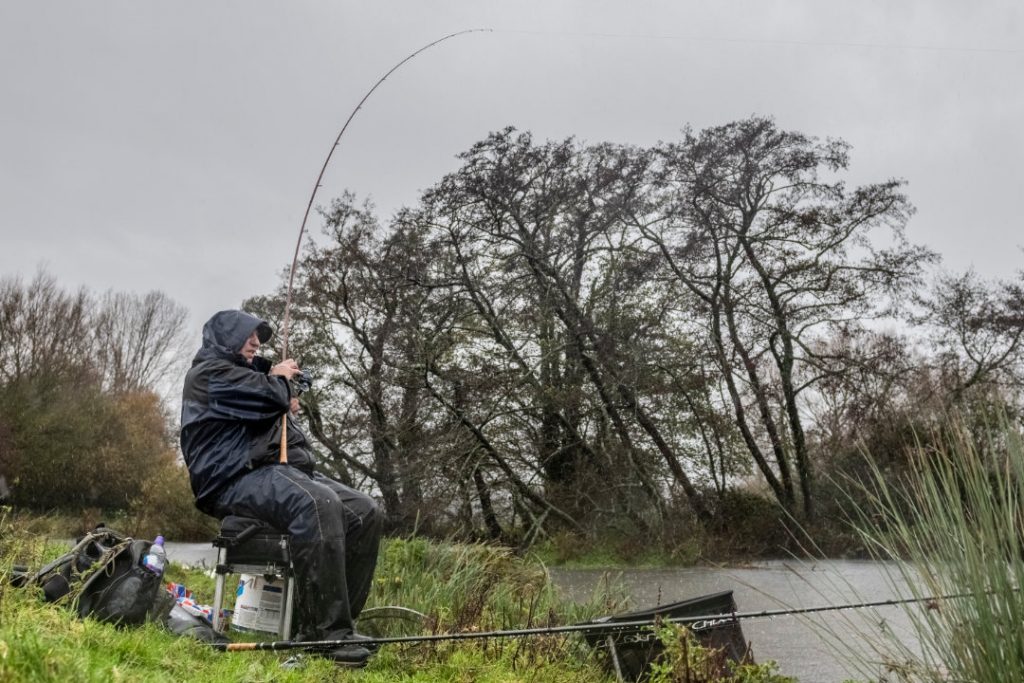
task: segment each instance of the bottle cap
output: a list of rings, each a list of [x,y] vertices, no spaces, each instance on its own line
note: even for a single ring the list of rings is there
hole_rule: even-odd
[[[154,545],[164,546],[164,538],[162,535],[158,535],[154,541]]]

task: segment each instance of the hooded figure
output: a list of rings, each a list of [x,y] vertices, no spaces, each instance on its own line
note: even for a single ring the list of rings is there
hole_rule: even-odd
[[[204,325],[202,346],[196,354],[185,380],[182,405],[181,446],[189,471],[197,508],[216,517],[215,501],[223,487],[243,473],[276,461],[279,457],[282,416],[290,411],[291,391],[287,375],[268,375],[272,368],[266,358],[254,356],[251,360],[242,354],[242,348],[254,333],[257,338],[256,350],[274,334],[269,324],[245,312],[231,310],[218,312]],[[314,464],[305,436],[295,421],[288,418],[288,460],[291,465],[312,473]]]
[[[268,323],[241,310],[217,312],[204,326],[202,344],[185,379],[182,404],[181,445],[198,509],[219,518],[232,514],[259,519],[290,535],[297,582],[296,628],[299,640],[352,639],[355,620],[368,597],[376,562],[381,529],[380,516],[374,499],[315,472],[315,461],[305,436],[292,417],[293,400],[289,380],[301,371],[291,358],[273,366],[255,352],[274,334]],[[370,654],[365,648],[352,645],[321,653],[341,663],[363,664]],[[288,415],[288,463],[279,463],[282,417]]]

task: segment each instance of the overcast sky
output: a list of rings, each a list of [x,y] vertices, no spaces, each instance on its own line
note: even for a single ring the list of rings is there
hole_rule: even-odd
[[[408,53],[451,32],[488,27],[494,32],[462,35],[423,53],[389,78],[355,118],[333,159],[317,202],[323,205],[346,189],[373,199],[386,217],[458,164],[454,157],[490,132],[511,124],[544,139],[564,137],[645,145],[676,138],[687,123],[699,129],[755,114],[772,115],[781,127],[821,137],[840,137],[853,144],[851,183],[905,177],[916,212],[908,236],[939,251],[953,271],[973,267],[986,277],[1010,277],[1022,266],[1020,205],[1024,189],[1024,1],[971,2],[925,0],[646,2],[575,1],[288,1],[0,0],[0,277],[29,277],[42,266],[67,287],[127,291],[162,290],[191,310],[194,333],[211,313],[273,289],[290,261],[301,219],[320,166],[345,118],[374,81]]]

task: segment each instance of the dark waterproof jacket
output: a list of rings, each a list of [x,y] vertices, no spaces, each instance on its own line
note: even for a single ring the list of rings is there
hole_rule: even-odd
[[[198,509],[213,515],[218,494],[227,483],[255,468],[277,463],[279,458],[282,415],[289,412],[291,393],[289,383],[284,377],[267,375],[271,364],[264,358],[256,357],[250,366],[240,351],[245,342],[255,330],[262,342],[268,340],[272,333],[267,323],[243,311],[223,311],[213,316],[204,326],[202,348],[198,351],[186,376],[183,392],[180,442]],[[311,472],[315,464],[305,436],[295,421],[288,417],[288,464]]]

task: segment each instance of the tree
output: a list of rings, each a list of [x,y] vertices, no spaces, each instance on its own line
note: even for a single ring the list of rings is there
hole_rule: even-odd
[[[685,131],[682,141],[646,149],[566,140],[541,143],[511,128],[491,134],[460,156],[461,165],[386,224],[347,197],[331,206],[324,243],[310,245],[300,265],[293,344],[306,366],[320,365],[323,382],[302,403],[313,433],[342,471],[373,480],[396,524],[413,510],[443,511],[473,535],[533,538],[551,523],[574,529],[605,523],[643,531],[678,510],[706,523],[737,476],[756,470],[788,511],[813,517],[815,492],[812,413],[827,399],[852,407],[874,352],[843,341],[872,338],[868,321],[893,316],[896,302],[919,283],[933,253],[907,242],[902,230],[912,210],[899,180],[848,189],[840,179],[848,163],[848,145],[779,130],[771,120],[756,117],[699,132]],[[284,297],[260,298],[265,310],[279,315]]]
[[[84,288],[72,293],[62,290],[51,275],[41,271],[26,285],[18,278],[0,279],[0,384],[24,381],[34,383],[40,388],[45,384],[65,382],[80,383],[94,381],[95,365],[92,353],[91,314],[93,303]]]
[[[421,508],[423,428],[420,406],[424,393],[416,366],[418,302],[424,294],[414,284],[427,253],[417,228],[398,223],[390,234],[383,231],[369,206],[356,207],[348,196],[333,202],[324,231],[327,238],[323,246],[310,242],[302,260],[298,281],[300,294],[295,300],[291,349],[316,376],[315,389],[303,398],[303,407],[313,438],[327,450],[336,473],[344,481],[352,482],[354,476],[369,478],[378,486],[391,528],[411,529]],[[267,316],[283,309],[283,291],[274,300],[252,299],[246,306]]]
[[[639,483],[649,501],[659,508],[661,492],[651,473],[651,456],[660,458],[698,516],[706,516],[703,502],[657,416],[650,412],[634,362],[639,353],[628,333],[643,329],[643,315],[657,315],[661,307],[646,300],[651,293],[645,286],[651,267],[650,259],[632,259],[623,242],[630,238],[621,231],[630,205],[644,189],[647,155],[609,145],[581,148],[572,140],[535,146],[530,136],[509,129],[492,135],[463,155],[464,166],[441,182],[426,198],[431,218],[447,232],[461,269],[461,283],[497,343],[504,348],[531,387],[540,388],[533,410],[540,418],[537,460],[543,465],[546,483],[555,490],[585,491],[588,478],[618,493],[622,474]],[[595,403],[594,417],[611,425],[604,433],[618,442],[616,448],[595,449],[581,439],[583,398],[588,395]],[[640,439],[651,445],[649,451],[636,441]]]
[[[27,285],[16,279],[0,280],[0,471],[12,488],[12,500],[17,504],[40,509],[91,506],[125,509],[142,486],[174,457],[159,397],[148,388],[159,380],[157,358],[180,328],[183,310],[161,294],[155,292],[144,299],[109,293],[100,312],[88,291],[65,292],[52,276],[40,271]],[[163,313],[175,313],[178,318],[165,318]]]
[[[1019,389],[1024,383],[1024,285],[1012,282],[985,282],[973,270],[961,274],[939,273],[927,295],[916,297],[922,311],[913,319],[926,330],[927,338],[934,352],[934,360],[945,382],[950,404],[956,404],[973,390],[983,390],[987,386]]]
[[[779,130],[771,119],[754,117],[697,133],[687,130],[682,141],[659,148],[660,168],[651,202],[633,218],[635,227],[662,259],[666,270],[690,297],[690,312],[707,342],[727,390],[737,426],[747,449],[776,498],[788,509],[813,516],[813,471],[802,412],[803,395],[823,379],[845,370],[844,359],[819,353],[814,342],[852,323],[887,315],[886,301],[920,283],[922,267],[935,257],[929,250],[907,243],[903,228],[912,210],[899,181],[891,180],[849,191],[841,180],[829,178],[848,168],[848,146],[839,140],[820,141],[799,133]],[[869,237],[874,229],[885,229],[891,246],[878,248]]]
[[[143,296],[128,293],[108,291],[101,299],[92,324],[96,354],[106,389],[116,392],[132,392],[144,390],[158,390],[169,375],[177,379],[177,371],[186,360],[184,330],[188,311],[161,292],[153,291]]]

